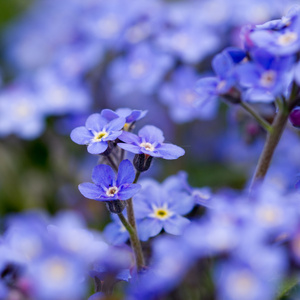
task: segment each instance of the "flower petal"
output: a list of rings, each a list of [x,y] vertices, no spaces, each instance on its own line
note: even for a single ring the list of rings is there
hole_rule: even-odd
[[[72,130],[70,137],[71,137],[72,141],[78,144],[83,145],[89,144],[90,140],[94,137],[93,136],[89,130],[88,130],[83,126],[79,127],[78,127]]]
[[[94,154],[100,154],[104,152],[107,148],[108,146],[107,142],[102,141],[100,142],[94,142],[88,145],[87,150],[89,153]]]
[[[134,134],[129,132],[123,131],[121,135],[119,137],[120,140],[126,143],[130,144],[134,144],[138,145],[140,144],[140,140],[138,136]]]
[[[179,215],[175,215],[170,218],[166,220],[163,226],[164,230],[168,233],[176,235],[178,235],[182,234],[183,230],[190,222],[188,219],[183,217]]]
[[[96,200],[100,198],[103,191],[100,187],[92,183],[86,182],[87,183],[83,183],[78,186],[79,190],[83,196],[89,199],[93,199]]]
[[[140,129],[138,133],[139,137],[145,138],[146,142],[153,143],[155,142],[162,143],[164,140],[163,132],[158,128],[154,126],[150,125],[146,125],[148,126],[145,126],[141,129]]]
[[[117,180],[117,186],[119,186],[122,184],[128,183],[132,183],[134,181],[135,177],[135,171],[133,166],[131,162],[127,159],[121,162],[119,166]]]
[[[177,146],[172,144],[161,144],[160,146],[155,149],[160,153],[162,158],[173,160],[171,159],[176,159],[179,157],[184,155],[185,154],[185,150],[180,147]]]
[[[98,132],[103,130],[104,126],[109,122],[99,114],[97,113],[94,114],[90,115],[86,121],[86,128],[89,130],[94,130]]]
[[[95,166],[92,173],[92,178],[93,182],[97,185],[107,187],[105,188],[111,187],[115,179],[115,174],[111,167],[107,165],[103,164],[98,164],[100,165]]]
[[[129,199],[135,195],[141,188],[142,187],[138,184],[124,184],[120,186],[120,189],[118,193],[118,198],[121,200],[125,200]]]
[[[145,241],[149,239],[149,237],[152,237],[157,235],[158,234],[159,234],[163,227],[163,225],[161,221],[157,219],[153,218],[146,218],[137,223],[138,233],[140,240]]]
[[[121,117],[117,117],[119,118],[114,119],[108,123],[106,127],[107,131],[117,131],[122,129],[126,121],[125,122],[125,118]]]
[[[143,152],[141,151],[139,146],[129,144],[121,143],[116,144],[121,148],[127,151],[137,154],[142,154]]]

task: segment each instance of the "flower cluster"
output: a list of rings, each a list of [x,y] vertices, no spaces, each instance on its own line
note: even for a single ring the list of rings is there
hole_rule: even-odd
[[[249,22],[261,22],[281,12],[284,7],[295,0],[286,1],[274,0],[271,4],[268,0],[247,2],[242,4],[234,0],[214,0],[207,2],[183,1],[176,3],[160,0],[150,1],[114,0],[109,2],[92,0],[87,2],[65,0],[63,6],[59,0],[36,1],[27,13],[6,32],[6,39],[8,46],[5,51],[12,67],[21,74],[12,82],[4,86],[0,94],[1,101],[0,110],[0,136],[7,136],[13,134],[26,139],[34,139],[41,135],[44,129],[45,119],[51,116],[79,115],[90,112],[93,102],[117,103],[119,107],[124,105],[124,98],[127,105],[136,106],[135,99],[148,97],[155,98],[169,107],[171,118],[176,122],[186,122],[196,119],[206,119],[214,117],[218,104],[208,104],[195,94],[192,78],[205,58],[217,52],[228,43],[224,40],[236,39],[236,28]],[[287,31],[283,24],[288,23],[287,19],[273,26],[279,28],[284,34],[276,33],[263,35],[259,32],[250,34],[252,40],[263,46],[274,47],[274,53],[289,53],[298,47],[291,44],[297,33],[289,29],[298,27],[295,21]],[[258,72],[267,71],[265,81],[269,80],[278,70],[281,75],[280,62],[270,65],[260,65]],[[177,67],[178,60],[181,64],[188,64],[192,67],[186,72],[185,68]],[[229,31],[230,36],[222,41],[219,37]],[[175,84],[177,91],[175,95],[169,88]],[[38,102],[40,107],[32,112],[31,108]],[[163,85],[162,90],[158,98],[155,92]],[[25,121],[30,117],[35,123],[30,125]],[[174,102],[179,99],[181,110]],[[283,50],[276,51],[278,44]],[[264,82],[264,88],[271,83]],[[21,101],[23,109],[18,109]],[[96,86],[96,92],[90,88]],[[26,125],[19,129],[21,123]],[[275,82],[281,82],[278,77]]]
[[[43,300],[58,299],[82,299],[86,293],[89,285],[88,274],[93,267],[97,268],[98,264],[105,261],[106,268],[97,272],[104,278],[116,273],[120,274],[128,271],[131,265],[131,257],[126,248],[115,248],[105,243],[99,234],[88,229],[80,216],[72,212],[65,212],[57,215],[52,219],[45,215],[34,213],[15,216],[9,220],[7,229],[1,238],[1,264],[0,299],[39,299]],[[119,253],[114,257],[110,255],[115,252]]]

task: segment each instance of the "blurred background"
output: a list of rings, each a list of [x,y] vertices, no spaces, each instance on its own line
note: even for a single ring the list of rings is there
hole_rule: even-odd
[[[114,109],[126,107],[148,111],[147,117],[137,123],[135,132],[145,124],[151,124],[161,128],[165,132],[166,141],[179,145],[185,149],[187,155],[173,162],[156,159],[150,171],[141,177],[152,176],[160,181],[181,170],[188,171],[190,184],[195,187],[209,186],[214,190],[229,187],[240,189],[244,187],[251,175],[264,141],[264,133],[251,117],[234,105],[222,103],[217,99],[206,102],[195,92],[196,80],[213,73],[211,62],[213,56],[228,46],[240,46],[239,33],[244,24],[259,24],[271,19],[279,18],[297,1],[267,0],[201,0],[197,1],[95,0],[12,0],[0,2],[0,72],[1,76],[0,97],[0,215],[32,209],[44,209],[51,214],[64,209],[72,209],[83,214],[91,226],[102,229],[109,220],[104,206],[95,201],[83,198],[77,188],[79,183],[90,180],[92,169],[99,157],[88,154],[85,148],[72,142],[69,136],[73,128],[83,125],[88,115],[106,108]],[[259,106],[260,110],[268,117],[272,118],[273,106]],[[295,174],[299,171],[300,159],[291,153]],[[281,148],[297,151],[288,138],[289,144],[282,144]],[[286,134],[296,137],[293,131]]]

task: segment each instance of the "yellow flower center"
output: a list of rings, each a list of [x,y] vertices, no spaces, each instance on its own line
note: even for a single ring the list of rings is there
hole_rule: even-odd
[[[162,220],[165,220],[172,216],[173,214],[172,212],[168,210],[167,205],[165,205],[162,207],[156,207],[154,204],[153,207],[153,213],[149,216],[155,218]]]
[[[100,131],[102,132],[97,132],[94,136],[93,141],[96,142],[100,141],[104,138],[108,136],[108,133],[104,131]]]
[[[124,130],[127,131],[129,130],[131,124],[129,123],[125,123],[123,127]]]

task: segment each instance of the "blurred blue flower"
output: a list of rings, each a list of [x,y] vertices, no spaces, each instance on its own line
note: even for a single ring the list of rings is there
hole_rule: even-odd
[[[109,76],[113,82],[113,90],[119,97],[136,91],[140,91],[146,94],[151,94],[163,78],[166,73],[173,65],[173,58],[166,54],[158,52],[157,53],[147,44],[142,44],[133,48],[126,57],[118,57],[112,63],[109,68]]]
[[[170,115],[173,120],[178,123],[182,123],[191,121],[195,119],[204,119],[204,120],[213,118],[216,114],[218,109],[217,101],[213,101],[202,103],[201,100],[202,99],[195,91],[194,83],[195,83],[197,79],[197,75],[193,69],[189,67],[181,67],[176,69],[172,76],[171,81],[163,85],[160,90],[160,95],[161,101],[168,106],[170,111]]]
[[[183,230],[189,222],[188,218],[181,217],[191,211],[194,205],[194,199],[182,192],[171,193],[161,185],[155,181],[149,181],[142,182],[142,189],[140,193],[133,198],[135,207],[135,213],[138,224],[138,231],[140,239],[143,241],[160,233],[163,228],[168,233],[176,235],[180,235],[183,231]]]

